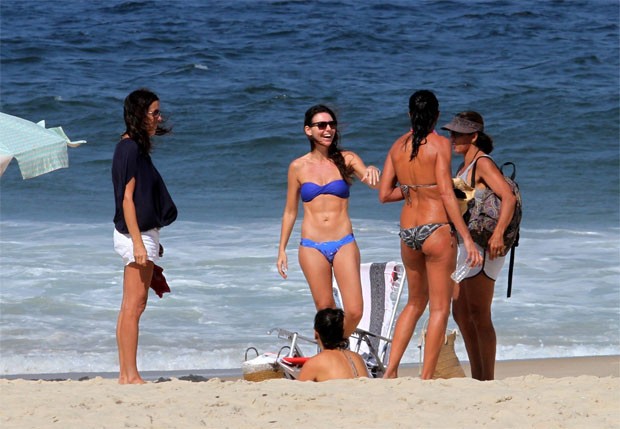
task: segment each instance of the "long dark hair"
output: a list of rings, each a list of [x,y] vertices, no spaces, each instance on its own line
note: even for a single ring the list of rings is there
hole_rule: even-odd
[[[127,96],[124,101],[124,119],[126,127],[125,133],[133,140],[137,143],[142,153],[149,154],[152,148],[152,143],[148,132],[146,128],[146,121],[149,106],[154,102],[159,100],[156,94],[144,87],[134,91]],[[162,135],[167,133],[171,130],[158,124],[156,132],[156,135]]]
[[[477,131],[478,137],[473,144],[486,154],[490,154],[494,148],[493,140],[491,136],[487,135],[484,131],[484,121],[482,116],[478,112],[472,111],[463,111],[454,116],[466,119],[470,121],[482,125],[481,131]]]
[[[347,166],[339,146],[340,136],[338,129],[336,128],[334,137],[332,142],[328,149],[328,156],[330,160],[332,160],[338,169],[343,179],[350,185],[352,181],[351,177],[353,173],[353,168]],[[306,111],[304,121],[304,126],[311,127],[313,117],[319,113],[327,113],[331,116],[333,120],[337,122],[335,113],[328,107],[321,104],[313,106]],[[315,147],[315,143],[313,139],[309,137],[310,145],[312,151]]]
[[[344,313],[342,309],[326,308],[316,312],[314,323],[314,328],[318,334],[323,345],[324,349],[332,350],[333,349],[344,349],[348,348],[349,343],[348,339],[344,338]]]
[[[413,133],[412,138],[412,150],[410,160],[413,160],[417,155],[420,146],[426,143],[427,135],[432,132],[439,113],[439,104],[435,95],[430,90],[419,90],[411,95],[409,102],[409,112],[411,120],[411,128]]]

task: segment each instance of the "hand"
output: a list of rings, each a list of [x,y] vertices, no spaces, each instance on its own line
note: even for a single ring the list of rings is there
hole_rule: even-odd
[[[287,278],[287,274],[288,266],[287,257],[285,253],[281,252],[278,257],[277,264],[277,269],[279,274],[285,279]]]
[[[376,167],[374,166],[368,166],[364,175],[362,178],[362,182],[367,184],[372,187],[377,185],[379,183],[381,171]]]
[[[144,266],[147,264],[148,260],[148,255],[144,245],[142,241],[139,242],[141,243],[134,243],[134,258],[135,262],[139,265]]]
[[[482,264],[483,260],[482,256],[476,247],[472,239],[470,238],[464,240],[465,247],[467,252],[467,258],[466,260],[470,267],[478,266]]]
[[[489,239],[488,244],[488,250],[491,261],[497,257],[505,256],[507,250],[503,238],[503,233],[500,233],[496,230]]]

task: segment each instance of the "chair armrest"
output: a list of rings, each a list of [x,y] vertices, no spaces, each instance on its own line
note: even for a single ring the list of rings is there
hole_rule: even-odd
[[[360,337],[367,336],[371,337],[378,338],[387,342],[391,342],[392,340],[381,335],[375,334],[365,330],[359,328],[355,328],[354,334],[358,334]]]
[[[299,334],[297,332],[293,332],[282,328],[272,328],[266,333],[269,335],[274,334],[272,333],[277,332],[278,338],[283,339],[290,341],[296,336],[297,339],[301,339],[310,343],[317,344],[317,342],[312,338],[307,337]]]

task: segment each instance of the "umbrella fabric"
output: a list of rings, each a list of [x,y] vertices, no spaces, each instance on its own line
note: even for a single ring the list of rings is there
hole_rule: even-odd
[[[44,120],[38,124],[13,116],[5,114],[0,112],[0,176],[4,173],[12,158],[16,158],[23,178],[28,179],[61,168],[68,167],[67,145],[76,146],[86,141],[71,142],[60,127],[46,129]]]

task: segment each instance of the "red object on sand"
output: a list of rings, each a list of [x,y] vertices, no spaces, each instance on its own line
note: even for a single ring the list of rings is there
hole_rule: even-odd
[[[310,359],[310,357],[283,357],[282,360],[286,363],[291,365],[302,366],[303,366],[308,359]]]
[[[161,299],[164,293],[170,293],[171,291],[163,274],[163,268],[155,264],[154,265],[153,273],[150,286]]]

